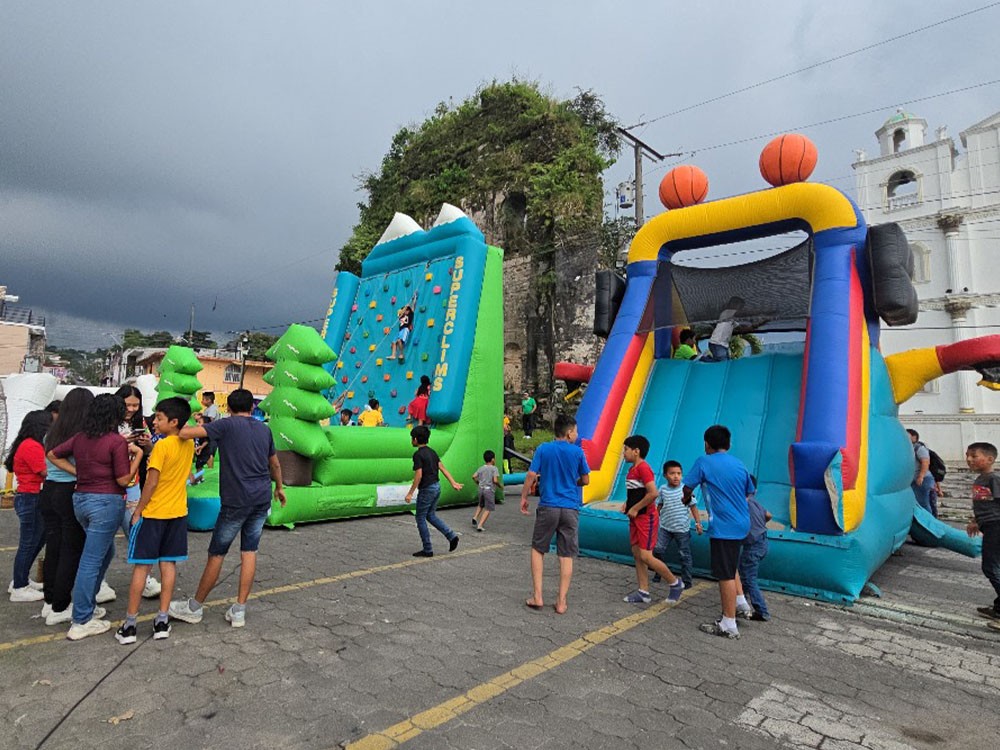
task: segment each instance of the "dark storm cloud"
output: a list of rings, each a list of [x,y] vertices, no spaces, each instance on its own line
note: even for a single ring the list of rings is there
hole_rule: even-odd
[[[467,97],[481,82],[513,75],[540,81],[554,96],[571,97],[577,87],[594,89],[627,125],[873,42],[979,5],[872,4],[859,1],[835,4],[724,4],[701,8],[674,3],[516,2],[491,10],[454,2],[386,3],[349,8],[336,3],[67,4],[5,3],[0,12],[0,282],[58,320],[94,319],[92,345],[104,344],[107,325],[184,329],[191,301],[197,303],[196,327],[219,331],[321,317],[326,308],[337,253],[357,218],[357,174],[376,168],[398,126],[426,118],[437,102]],[[993,78],[985,63],[998,13],[988,12],[654,124],[641,136],[662,151],[696,149]],[[872,133],[892,110],[809,132],[821,149],[817,176],[853,193],[852,148],[874,146]],[[706,169],[712,182],[710,198],[757,188],[759,142],[684,157]],[[983,90],[911,107],[935,124],[949,123],[954,133],[995,110],[996,90]],[[628,155],[606,175],[610,187],[630,175]],[[655,188],[663,170],[649,171],[647,212],[655,212]],[[59,324],[49,334],[60,344]]]

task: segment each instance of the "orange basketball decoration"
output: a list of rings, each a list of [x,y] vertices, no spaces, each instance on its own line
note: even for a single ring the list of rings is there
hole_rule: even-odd
[[[792,183],[805,181],[812,173],[817,163],[818,155],[816,147],[811,140],[801,134],[793,133],[779,136],[768,143],[760,154],[759,165],[761,174],[768,183],[775,187]]]
[[[675,209],[697,204],[703,201],[707,196],[709,183],[706,174],[696,166],[690,165],[681,165],[669,171],[662,179],[659,188],[659,197],[664,206],[669,209]]]

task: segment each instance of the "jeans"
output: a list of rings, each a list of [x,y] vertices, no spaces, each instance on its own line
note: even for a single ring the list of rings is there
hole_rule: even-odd
[[[911,487],[914,493],[917,504],[924,509],[934,515],[936,515],[930,501],[930,492],[935,488],[935,482],[933,477],[929,472],[925,475],[922,484],[917,484],[915,480],[911,483]]]
[[[757,582],[759,565],[768,552],[768,540],[765,534],[755,541],[744,543],[739,564],[739,572],[744,593],[754,609],[766,618],[770,617],[765,600]]]
[[[1000,613],[1000,521],[985,524],[979,528],[982,533],[982,571],[993,587],[996,594],[993,606],[995,612]]]
[[[124,510],[124,500],[121,495],[111,494],[81,493],[76,492],[73,498],[75,515],[86,535],[73,590],[73,613],[72,620],[74,624],[84,624],[92,618],[95,605],[95,597],[114,555],[114,537],[121,524]]]
[[[70,605],[72,590],[85,540],[85,534],[75,516],[73,505],[75,482],[63,482],[45,481],[39,502],[45,525],[44,592],[46,602],[52,606],[53,611],[62,612]]]
[[[526,413],[522,415],[522,423],[524,434],[527,436],[533,433],[535,418],[534,412],[530,413]]]
[[[426,487],[418,490],[416,501],[416,521],[424,552],[434,552],[428,527],[428,522],[444,535],[450,542],[456,535],[442,520],[438,518],[435,512],[440,495],[440,484],[436,482]]]
[[[270,512],[270,502],[255,506],[221,506],[208,549],[209,556],[226,556],[238,532],[240,535],[240,552],[257,552],[264,524]]]
[[[704,358],[707,361],[724,361],[730,359],[730,351],[728,346],[712,343],[708,343],[709,351],[709,356]]]
[[[13,585],[15,589],[22,588],[28,585],[31,567],[41,550],[44,543],[44,523],[39,506],[39,493],[16,493],[14,501],[14,507],[19,520],[20,533],[18,546],[14,560],[13,571]]]
[[[665,558],[671,546],[675,544],[677,548],[681,566],[681,579],[687,589],[693,585],[693,564],[690,545],[690,531],[678,532],[673,532],[660,528],[658,534],[657,542],[654,551],[654,556],[666,563]]]

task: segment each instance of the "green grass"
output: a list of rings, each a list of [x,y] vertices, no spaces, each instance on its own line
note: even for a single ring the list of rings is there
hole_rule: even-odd
[[[533,433],[531,439],[525,439],[519,425],[514,425],[516,428],[513,432],[515,440],[515,450],[527,456],[533,456],[535,448],[542,443],[550,441],[554,438],[553,431],[546,429],[540,429],[536,428]],[[526,470],[527,466],[519,470],[520,462],[515,461],[515,471],[520,470]]]

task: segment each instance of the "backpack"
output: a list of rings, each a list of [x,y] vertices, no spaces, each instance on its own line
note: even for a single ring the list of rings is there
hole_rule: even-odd
[[[929,456],[929,471],[937,483],[944,481],[947,472],[947,468],[941,457],[934,451],[928,448]]]

